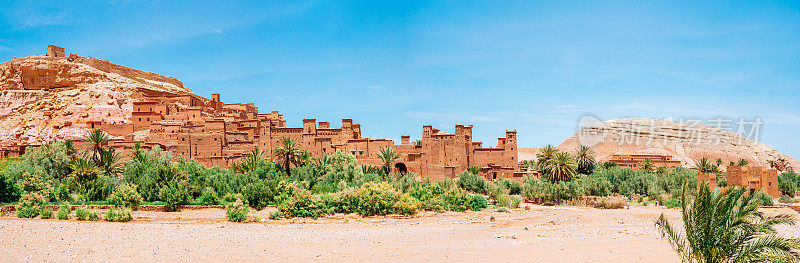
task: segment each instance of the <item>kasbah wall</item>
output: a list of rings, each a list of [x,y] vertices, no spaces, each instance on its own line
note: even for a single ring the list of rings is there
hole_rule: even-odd
[[[329,122],[319,122],[315,119],[304,119],[302,127],[287,127],[283,115],[275,111],[261,114],[253,103],[244,104],[236,103],[230,104],[222,102],[219,94],[213,94],[211,100],[192,94],[180,94],[143,89],[140,101],[134,103],[131,122],[123,124],[98,123],[94,125],[122,139],[115,139],[109,144],[113,147],[125,151],[138,141],[149,148],[158,147],[172,152],[178,157],[192,158],[206,165],[226,167],[254,149],[270,152],[280,145],[281,138],[295,138],[302,148],[317,157],[333,154],[338,150],[356,156],[360,165],[381,166],[381,162],[377,157],[380,148],[389,147],[396,150],[403,158],[395,163],[395,171],[411,171],[425,178],[438,179],[454,178],[471,166],[481,167],[481,174],[491,179],[511,178],[521,180],[524,174],[517,158],[517,131],[506,131],[505,137],[498,138],[498,147],[483,148],[482,143],[472,141],[472,126],[456,125],[454,133],[445,133],[429,125],[423,126],[421,144],[411,144],[409,136],[402,136],[401,143],[396,145],[394,140],[366,138],[361,137],[361,125],[350,119],[342,119],[341,128],[331,128]]]
[[[472,126],[456,125],[452,134],[441,131],[429,125],[424,125],[420,144],[411,144],[409,135],[402,136],[400,144],[384,139],[362,138],[360,124],[344,118],[340,128],[331,128],[329,122],[318,122],[314,119],[304,119],[302,127],[288,127],[282,115],[276,111],[261,114],[255,104],[223,103],[219,94],[215,94],[209,99],[187,92],[173,92],[143,88],[139,88],[134,95],[133,111],[129,121],[108,123],[101,120],[87,121],[87,128],[104,130],[114,137],[108,145],[125,155],[135,143],[140,143],[146,148],[159,148],[172,152],[175,158],[192,158],[207,166],[227,167],[254,149],[270,152],[279,145],[282,138],[296,138],[302,149],[309,151],[317,158],[340,151],[356,156],[360,165],[378,166],[383,165],[376,155],[382,147],[392,147],[403,157],[395,163],[394,171],[411,171],[425,178],[438,179],[454,178],[471,166],[481,167],[480,173],[490,179],[508,178],[521,180],[526,173],[517,159],[517,131],[506,131],[505,136],[498,139],[497,147],[483,147],[482,143],[472,141]],[[134,77],[143,76],[183,88],[182,83],[176,79],[147,72],[130,69],[114,64],[98,60],[88,60],[84,62],[111,72],[121,72]],[[50,45],[47,50],[47,57],[65,57],[64,48]],[[72,53],[70,57],[78,57]]]

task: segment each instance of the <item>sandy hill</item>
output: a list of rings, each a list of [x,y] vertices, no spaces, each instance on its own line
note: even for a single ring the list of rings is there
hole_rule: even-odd
[[[608,160],[614,154],[648,154],[671,155],[676,160],[680,160],[688,167],[693,167],[696,160],[705,157],[715,160],[720,157],[726,163],[744,158],[752,164],[769,167],[771,162],[782,158],[794,169],[800,168],[800,162],[790,156],[780,153],[768,146],[743,137],[732,132],[699,124],[662,120],[634,118],[636,119],[621,119],[595,123],[587,126],[559,145],[558,149],[572,152],[581,144],[592,146],[596,156],[600,161]],[[538,148],[519,148],[519,160],[525,160],[534,158]]]
[[[192,93],[178,79],[129,68],[98,59],[82,57],[72,54],[66,57],[32,56],[14,59],[0,64],[0,145],[15,143],[24,144],[34,144],[56,139],[74,138],[84,133],[89,121],[119,122],[129,119],[133,109],[132,104],[144,89],[182,93]]]

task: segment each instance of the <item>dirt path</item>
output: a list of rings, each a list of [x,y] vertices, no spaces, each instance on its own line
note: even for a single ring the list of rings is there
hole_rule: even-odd
[[[2,238],[0,245],[0,261],[120,261],[133,262],[190,261],[261,262],[265,261],[314,262],[368,261],[437,262],[443,261],[518,262],[678,262],[677,257],[666,242],[661,240],[653,221],[663,212],[677,220],[680,211],[651,207],[634,207],[630,209],[606,210],[581,207],[552,207],[532,206],[530,210],[518,209],[510,213],[488,212],[445,213],[441,214],[426,213],[413,218],[390,217],[365,218],[349,215],[338,215],[318,220],[286,220],[239,224],[224,221],[224,210],[208,209],[175,213],[149,212],[134,212],[134,221],[126,223],[65,221],[33,219],[19,219],[7,216],[0,219]],[[264,219],[266,210],[258,213]]]

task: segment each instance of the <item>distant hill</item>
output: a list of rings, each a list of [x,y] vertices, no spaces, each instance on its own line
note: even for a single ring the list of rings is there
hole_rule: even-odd
[[[800,162],[790,156],[780,153],[768,146],[743,137],[732,132],[700,124],[643,118],[627,118],[595,123],[584,128],[559,145],[557,149],[573,152],[575,148],[582,144],[591,146],[598,160],[603,161],[609,160],[612,154],[648,154],[671,155],[673,159],[682,161],[685,167],[694,167],[695,161],[703,157],[707,157],[713,161],[720,157],[726,166],[730,161],[745,159],[750,163],[754,165],[770,167],[770,161],[783,159],[794,169],[800,168]],[[534,159],[537,148],[519,148],[519,160]]]

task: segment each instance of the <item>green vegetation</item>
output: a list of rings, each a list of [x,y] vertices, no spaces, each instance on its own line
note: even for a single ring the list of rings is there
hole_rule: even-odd
[[[57,215],[56,215],[59,220],[68,220],[70,219],[71,209],[69,203],[66,203],[66,202],[60,206],[58,212],[57,210]]]
[[[243,203],[241,199],[237,199],[236,201],[226,206],[226,214],[229,221],[236,222],[243,222],[247,220],[249,210],[247,206]]]
[[[80,208],[77,208],[75,213],[78,220],[85,221],[96,221],[100,219],[100,215],[99,212],[95,211],[96,210],[87,209],[83,207],[78,207]]]
[[[45,207],[43,207],[40,211],[40,215],[42,219],[50,219],[54,217],[54,213],[52,209]]]
[[[795,262],[798,257],[797,250],[800,246],[799,240],[777,236],[774,226],[782,224],[794,224],[792,217],[786,214],[770,215],[757,211],[758,205],[755,195],[747,195],[744,189],[736,187],[720,192],[711,190],[707,184],[702,184],[698,191],[692,191],[688,184],[684,185],[681,198],[683,228],[674,228],[662,213],[656,224],[661,230],[663,236],[667,238],[684,262]]]
[[[105,220],[113,222],[127,222],[132,220],[132,211],[130,208],[126,207],[122,207],[120,208],[112,208],[107,211],[105,215]]]

